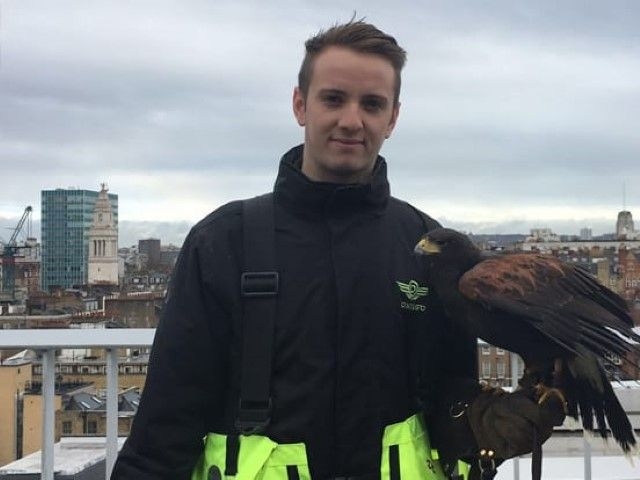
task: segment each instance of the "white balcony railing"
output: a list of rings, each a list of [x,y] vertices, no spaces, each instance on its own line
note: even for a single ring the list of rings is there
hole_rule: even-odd
[[[107,392],[106,411],[106,480],[110,477],[117,455],[118,443],[118,348],[148,347],[152,344],[155,329],[22,329],[18,330],[0,330],[0,349],[33,349],[42,356],[42,383],[43,409],[41,459],[41,479],[54,480],[54,451],[55,433],[54,429],[55,369],[55,351],[61,349],[104,349],[106,353],[106,387]],[[582,477],[586,480],[591,480],[592,476],[591,462],[592,458],[591,445],[586,439],[582,449],[584,460]],[[519,458],[509,460],[507,470],[512,470],[513,480],[519,480],[520,476]],[[517,379],[519,357],[511,355],[511,370]]]
[[[109,479],[117,456],[118,442],[118,348],[149,347],[153,341],[155,329],[22,329],[18,330],[0,330],[0,349],[33,349],[42,355],[42,387],[43,405],[41,461],[41,480],[54,480],[54,453],[55,431],[54,405],[55,397],[55,350],[60,349],[104,349],[106,353],[106,387],[107,392],[106,427],[106,479]]]

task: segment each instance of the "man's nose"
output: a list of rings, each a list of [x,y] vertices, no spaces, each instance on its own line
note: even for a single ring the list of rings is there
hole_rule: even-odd
[[[339,127],[350,131],[362,129],[363,125],[362,113],[359,104],[355,103],[349,103],[342,109],[341,114],[339,120]]]

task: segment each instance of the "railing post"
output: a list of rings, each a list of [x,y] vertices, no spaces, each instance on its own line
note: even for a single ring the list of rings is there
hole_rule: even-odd
[[[106,377],[107,393],[106,430],[106,454],[105,469],[106,480],[109,480],[117,456],[118,446],[118,352],[117,348],[107,348],[106,353],[107,379]]]
[[[519,476],[520,470],[519,466],[520,468],[519,462],[520,458],[518,457],[514,457],[513,459],[512,457],[513,473],[513,479],[515,480],[519,480],[520,478],[520,474]]]
[[[42,351],[42,392],[44,404],[42,430],[41,471],[41,480],[54,480],[54,453],[55,431],[54,427],[55,419],[55,408],[54,404],[55,396],[55,349],[47,349]]]
[[[512,391],[515,391],[518,385],[519,358],[517,354],[510,352],[510,363],[511,383]],[[519,474],[520,472],[519,457],[515,457],[512,459],[513,471],[513,480],[519,480],[520,476]]]
[[[592,480],[591,457],[592,452],[591,449],[591,445],[587,439],[585,434],[583,438],[584,452],[584,480]]]

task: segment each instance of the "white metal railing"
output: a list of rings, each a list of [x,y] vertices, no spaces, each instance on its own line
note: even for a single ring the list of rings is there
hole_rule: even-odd
[[[110,477],[117,455],[118,445],[118,357],[117,352],[119,348],[148,347],[153,341],[155,329],[21,329],[17,330],[0,330],[0,349],[30,349],[39,352],[42,357],[42,375],[43,415],[41,459],[41,479],[54,480],[54,451],[55,433],[54,429],[55,351],[62,348],[102,349],[106,351],[106,387],[107,392],[106,421],[106,480]],[[584,480],[591,480],[591,446],[585,439],[583,452],[584,458]],[[512,385],[517,383],[519,356],[511,354]],[[518,457],[512,461],[514,480],[520,480],[520,466]]]
[[[54,480],[54,447],[55,437],[54,420],[55,410],[54,406],[55,396],[55,350],[60,349],[89,348],[106,350],[106,387],[107,392],[106,425],[106,479],[108,480],[116,460],[118,447],[118,348],[149,347],[153,341],[155,329],[20,329],[18,330],[0,330],[0,349],[33,349],[42,355],[42,379],[43,413],[41,463],[41,480]]]
[[[517,354],[510,353],[510,361],[511,383],[513,389],[518,383],[521,359]],[[589,442],[585,438],[584,443],[584,463],[583,478],[586,480],[592,480],[591,469],[591,464],[592,460],[591,455],[591,450]],[[520,457],[515,457],[510,460],[512,464],[513,470],[513,480],[520,480]]]

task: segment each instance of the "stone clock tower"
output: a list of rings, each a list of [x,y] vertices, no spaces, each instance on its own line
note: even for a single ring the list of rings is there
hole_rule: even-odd
[[[114,219],[106,185],[103,183],[94,207],[93,220],[89,233],[88,280],[88,285],[101,285],[118,286],[118,281],[118,233]]]

